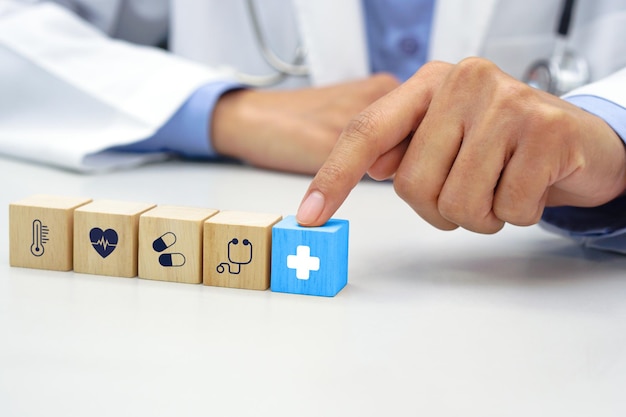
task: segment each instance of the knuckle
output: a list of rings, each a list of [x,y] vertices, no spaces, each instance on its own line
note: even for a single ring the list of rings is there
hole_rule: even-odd
[[[441,216],[450,222],[458,225],[467,230],[479,233],[488,234],[492,234],[497,232],[503,227],[504,223],[493,214],[491,204],[486,204],[478,203],[470,198],[457,197],[455,194],[449,193],[442,193],[438,200],[437,207]]]
[[[470,57],[462,60],[455,66],[455,70],[453,73],[456,78],[464,81],[470,79],[486,80],[491,77],[491,75],[499,68],[493,63],[486,59],[478,57]]]
[[[575,163],[577,165],[584,164],[584,156],[577,151],[581,150],[576,146],[577,130],[578,123],[571,123],[570,114],[565,110],[555,106],[539,104],[533,107],[528,111],[524,129],[525,130],[520,147],[526,154],[535,156],[538,161],[542,161],[548,163],[559,155],[567,154],[568,160]],[[545,170],[550,166],[544,166]]]
[[[442,61],[438,61],[434,60],[426,63],[420,67],[416,73],[437,73],[443,70],[450,68],[451,64]]]
[[[509,188],[506,192],[506,198],[501,192],[496,197],[493,209],[495,216],[502,221],[511,224],[518,226],[528,226],[536,224],[540,221],[542,212],[540,209],[532,209],[533,205],[530,196],[520,188],[515,189]]]
[[[342,132],[342,139],[348,143],[356,145],[357,144],[362,147],[368,147],[374,140],[375,134],[380,128],[383,118],[379,111],[374,109],[367,109],[351,119]]]
[[[516,82],[510,82],[500,83],[494,91],[492,100],[494,108],[508,110],[518,113],[523,103],[528,103],[525,107],[532,110],[534,106],[533,101],[529,95],[531,88],[519,82],[515,81]],[[509,115],[507,114],[508,117],[515,117],[515,114]]]
[[[442,74],[446,74],[452,66],[451,64],[445,62],[439,61],[429,61],[420,67],[413,75],[408,81],[408,83],[417,83],[422,84],[425,80],[438,79]]]
[[[406,201],[410,196],[412,188],[412,182],[404,175],[397,173],[394,178],[393,185],[395,193],[403,200]]]
[[[483,105],[487,105],[491,113],[502,111],[519,111],[521,105],[529,100],[532,88],[506,74],[494,63],[483,58],[469,57],[459,62],[450,73],[447,81],[454,90],[465,97],[468,101],[478,103],[482,101]],[[520,117],[516,114],[504,113],[506,117]]]
[[[326,193],[330,190],[334,189],[338,183],[343,184],[349,182],[353,178],[350,172],[346,171],[343,164],[338,161],[332,160],[328,160],[316,174],[315,179],[316,186],[322,193]]]
[[[450,193],[443,192],[439,197],[437,201],[437,207],[440,214],[449,221],[465,227],[467,225],[472,222],[473,217],[474,217],[470,211],[469,206],[465,201],[457,197],[453,197]]]
[[[568,135],[574,132],[567,132],[570,124],[566,122],[567,117],[567,113],[565,110],[555,106],[547,105],[542,106],[535,106],[533,110],[532,117],[537,121],[531,125],[536,130],[532,133],[545,135],[546,133],[550,134],[556,132],[564,132]]]
[[[328,161],[318,173],[318,184],[323,185],[329,185],[336,180],[341,180],[345,176],[345,172],[340,164],[338,164],[332,161]]]
[[[497,205],[494,208],[494,212],[497,218],[504,222],[518,226],[530,226],[538,223],[541,218],[541,213],[531,211],[526,209],[524,210],[521,209],[522,205],[507,205],[505,206]]]
[[[394,88],[399,85],[398,79],[393,75],[389,73],[377,73],[372,77],[378,89],[385,92],[390,90]]]
[[[425,195],[421,190],[418,180],[414,176],[409,176],[400,171],[395,174],[393,184],[395,193],[403,200],[415,208],[422,206],[428,199],[423,196]]]
[[[437,210],[436,201],[436,194],[429,192],[429,190],[420,186],[423,182],[414,177],[410,177],[406,175],[396,173],[394,180],[394,188],[396,193],[422,218],[432,225],[442,230],[453,230],[459,226],[455,223],[451,223],[441,216]]]

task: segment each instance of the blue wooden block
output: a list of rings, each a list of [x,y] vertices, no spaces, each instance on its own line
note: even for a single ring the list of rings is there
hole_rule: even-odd
[[[272,228],[272,236],[271,291],[281,292],[323,296],[334,296],[347,284],[348,276],[348,246],[349,224],[348,220],[331,219],[322,227],[301,227],[296,221],[294,216],[288,216]]]

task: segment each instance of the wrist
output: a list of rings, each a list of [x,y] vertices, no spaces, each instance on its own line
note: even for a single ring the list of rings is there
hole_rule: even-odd
[[[244,136],[241,131],[248,126],[251,117],[250,112],[254,110],[254,106],[247,105],[248,99],[254,92],[250,90],[242,89],[238,89],[229,91],[222,95],[216,104],[213,111],[210,136],[212,141],[212,145],[217,154],[228,157],[237,158],[240,156],[240,144],[238,144],[238,139]]]

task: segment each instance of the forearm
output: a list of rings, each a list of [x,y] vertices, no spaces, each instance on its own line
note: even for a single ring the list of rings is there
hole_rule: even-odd
[[[0,112],[3,116],[3,122],[0,126],[0,152],[78,170],[89,169],[84,163],[85,156],[113,146],[128,144],[154,135],[196,89],[210,82],[225,79],[227,75],[176,57],[156,48],[142,47],[110,39],[61,7],[50,4],[39,4],[3,14],[0,20],[0,88],[3,93],[0,99]]]

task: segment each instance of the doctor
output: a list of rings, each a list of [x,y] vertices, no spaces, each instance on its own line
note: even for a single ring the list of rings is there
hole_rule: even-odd
[[[588,60],[594,83],[574,93],[565,101],[529,88],[517,81],[531,62],[551,55],[555,41],[554,27],[561,7],[555,2],[501,0],[341,1],[257,0],[255,20],[243,2],[173,0],[170,21],[170,45],[175,55],[109,40],[102,32],[136,42],[155,43],[164,33],[167,9],[164,2],[121,1],[101,2],[66,2],[76,13],[99,28],[99,32],[69,12],[54,5],[4,0],[0,3],[0,87],[0,152],[83,170],[137,162],[137,151],[173,151],[193,156],[221,154],[272,168],[312,172],[320,165],[334,140],[301,140],[312,131],[325,130],[319,137],[332,137],[338,126],[348,125],[331,156],[315,178],[298,214],[302,224],[319,224],[330,216],[365,172],[379,178],[395,175],[396,190],[419,214],[438,227],[449,229],[459,226],[481,232],[496,232],[504,222],[527,225],[538,221],[544,205],[598,206],[614,199],[624,190],[623,105],[626,90],[622,75],[609,76],[626,66],[622,40],[626,26],[625,1],[579,1],[567,43]],[[284,81],[280,88],[312,86],[316,88],[278,91],[242,90],[238,88],[274,72],[262,55],[253,20],[259,21],[265,43],[288,63],[305,65],[305,76]],[[373,72],[388,71],[403,80],[424,62],[432,60],[405,83],[348,122],[352,116],[397,85],[390,76],[369,76]],[[613,236],[621,228],[595,223],[591,229]],[[567,229],[586,234],[577,216],[555,216],[575,221]],[[593,209],[594,219],[606,219],[603,209]],[[470,55],[487,58],[463,60]],[[186,126],[182,135],[175,127]]]
[[[251,26],[244,0],[233,1],[172,2],[170,11],[168,0],[58,1],[0,0],[0,153],[80,171],[93,171],[137,164],[174,153],[196,158],[224,155],[274,169],[314,173],[325,159],[345,124],[363,108],[399,84],[389,75],[366,76],[364,44],[354,56],[360,62],[358,71],[353,68],[314,84],[325,84],[328,88],[292,90],[296,86],[308,86],[310,77],[289,78],[278,86],[290,91],[270,92],[250,90],[238,95],[225,93],[248,85],[249,78],[241,74],[263,75],[270,70],[258,64],[261,60],[256,42],[237,34],[250,35]],[[299,39],[297,32],[301,26],[295,19],[296,10],[289,0],[263,0],[253,2],[271,43],[277,40],[270,29],[286,28],[277,39]],[[169,35],[174,54],[137,44],[155,45]],[[288,59],[293,50],[283,51],[284,42],[276,42],[277,52]],[[345,14],[360,10],[335,7]],[[327,4],[317,12],[336,9]]]

